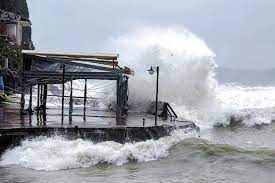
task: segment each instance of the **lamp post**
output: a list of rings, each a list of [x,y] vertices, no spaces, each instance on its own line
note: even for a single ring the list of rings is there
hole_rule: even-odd
[[[158,113],[157,115],[158,107],[158,95],[159,85],[158,87],[159,83],[159,66],[155,67],[152,67],[151,65],[151,67],[148,71],[150,75],[152,75],[156,72],[155,71],[157,72],[156,89],[156,96],[155,111],[155,126],[157,126],[157,117]]]

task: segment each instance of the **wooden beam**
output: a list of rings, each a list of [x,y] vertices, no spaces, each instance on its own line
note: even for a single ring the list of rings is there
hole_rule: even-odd
[[[58,57],[62,57],[79,58],[94,58],[98,59],[113,60],[117,60],[119,56],[119,54],[105,53],[89,53],[91,54],[83,53],[77,53],[69,52],[71,53],[61,52],[52,52],[40,51],[26,50],[22,50],[22,53],[28,55],[37,56],[41,56]]]
[[[43,61],[56,63],[57,62],[61,64],[64,64],[69,65],[82,67],[86,68],[90,68],[92,69],[108,71],[113,72],[117,72],[122,73],[122,71],[118,69],[114,69],[110,67],[106,67],[97,65],[95,65],[84,63],[79,62],[75,61],[67,61],[63,59],[59,58],[51,58],[53,57],[49,58],[45,57],[34,56],[32,60],[33,61],[40,61],[44,62]]]
[[[104,65],[113,66],[114,62],[116,66],[118,63],[118,61],[116,60],[113,61],[111,60],[98,59],[94,58],[77,58],[71,57],[59,56],[51,57],[51,56],[47,58],[58,58],[69,62],[70,61],[79,61],[93,63],[100,64]]]
[[[117,73],[107,72],[68,72],[64,73],[64,79],[66,80],[70,80],[72,76],[74,80],[79,79],[89,79],[108,80],[116,80],[118,75]],[[46,80],[47,78],[50,82],[50,80],[61,80],[62,77],[63,79],[63,73],[53,72],[39,72],[29,71],[25,71],[24,73],[26,76],[26,82],[31,81],[34,79]],[[62,82],[63,81],[59,82],[62,83]]]

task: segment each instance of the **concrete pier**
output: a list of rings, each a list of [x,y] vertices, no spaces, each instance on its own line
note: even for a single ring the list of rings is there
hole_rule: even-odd
[[[130,112],[123,125],[118,125],[116,119],[116,112],[99,110],[88,108],[85,118],[83,118],[83,108],[75,108],[73,116],[69,114],[69,109],[64,110],[64,120],[62,124],[61,118],[62,120],[61,110],[57,108],[53,108],[47,109],[47,114],[35,113],[32,115],[20,115],[20,106],[16,105],[9,105],[0,107],[0,152],[11,146],[16,145],[23,139],[38,136],[49,136],[59,134],[71,138],[82,138],[92,140],[93,142],[112,141],[121,143],[142,141],[150,139],[157,139],[168,135],[176,128],[186,129],[186,132],[191,131],[198,130],[198,127],[192,122],[187,121],[183,122],[176,121],[172,123],[168,120],[157,119],[159,120],[158,126],[154,126],[154,116],[146,114]]]

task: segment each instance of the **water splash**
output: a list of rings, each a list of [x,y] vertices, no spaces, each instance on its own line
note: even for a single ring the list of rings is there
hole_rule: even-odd
[[[68,140],[65,138],[59,136],[49,137],[38,137],[34,139],[24,140],[21,145],[5,152],[0,163],[0,166],[17,165],[38,170],[48,170],[46,171],[55,170],[88,167],[102,163],[121,165],[132,160],[143,162],[161,159],[162,158],[166,158],[169,154],[169,148],[187,138],[197,136],[196,132],[188,134],[181,130],[176,130],[170,136],[162,138],[158,140],[149,140],[142,142],[130,143],[122,144],[110,141],[99,143],[95,143],[81,139],[73,140]]]
[[[112,48],[117,48],[115,51],[119,52],[121,56],[120,61],[121,65],[127,65],[135,70],[135,77],[130,78],[130,99],[129,103],[132,108],[146,110],[149,102],[154,101],[155,89],[155,77],[148,74],[147,71],[151,65],[160,67],[160,89],[159,96],[160,100],[167,101],[171,103],[182,117],[193,120],[205,120],[206,115],[210,109],[214,111],[215,105],[215,89],[218,82],[214,79],[215,74],[214,70],[217,65],[214,60],[215,54],[206,46],[205,42],[189,31],[183,28],[158,28],[146,27],[121,36],[117,38],[112,39],[108,45]]]
[[[227,111],[228,116],[233,117],[238,121],[240,121],[245,125],[252,127],[252,126],[266,124],[270,124],[274,118],[275,110],[274,108],[275,104],[275,87],[251,87],[229,84],[225,85],[221,85],[217,88],[216,92],[217,97],[216,97],[224,111]]]
[[[150,102],[154,101],[155,91],[155,76],[150,76],[146,71],[152,66],[160,66],[160,83],[159,100],[170,102],[179,117],[194,121],[202,128],[211,128],[217,123],[225,125],[229,125],[232,118],[240,119],[245,125],[252,126],[258,124],[266,124],[271,123],[273,111],[264,109],[275,106],[274,99],[275,94],[273,89],[263,87],[253,88],[237,86],[219,85],[215,77],[215,69],[217,66],[214,59],[215,55],[202,39],[192,33],[184,28],[178,28],[145,27],[130,32],[110,40],[106,44],[107,50],[120,53],[120,65],[125,65],[135,70],[135,76],[130,78],[129,87],[129,102],[130,108],[136,110],[147,111]],[[96,97],[101,95],[102,101],[100,104],[101,107],[115,100],[115,89],[111,88],[99,88],[99,90],[88,92],[90,96]],[[83,96],[83,91],[76,91],[73,93]],[[83,88],[80,82],[77,88]],[[97,85],[90,83],[91,87]]]

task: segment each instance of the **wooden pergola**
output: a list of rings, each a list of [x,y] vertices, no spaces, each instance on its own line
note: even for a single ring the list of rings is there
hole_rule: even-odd
[[[128,75],[134,73],[130,68],[123,69],[118,66],[118,54],[101,53],[87,54],[74,53],[52,52],[40,52],[38,51],[22,50],[23,58],[23,65],[21,85],[22,89],[21,100],[21,112],[25,114],[26,110],[24,109],[25,103],[25,94],[28,89],[30,92],[29,106],[27,110],[31,115],[33,111],[32,102],[32,92],[33,86],[37,85],[38,87],[37,93],[38,97],[36,109],[39,111],[46,113],[48,84],[62,84],[62,123],[64,118],[64,84],[69,81],[73,84],[72,80],[85,79],[84,94],[84,111],[86,111],[87,91],[87,80],[117,80],[116,94],[117,98],[116,112],[117,120],[127,116],[128,106],[127,104],[128,100]],[[73,99],[72,92],[71,90],[70,99],[69,115],[72,115],[73,109]]]

